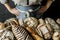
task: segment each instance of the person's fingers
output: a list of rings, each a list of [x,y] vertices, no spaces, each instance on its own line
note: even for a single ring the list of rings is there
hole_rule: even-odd
[[[15,12],[16,17],[17,16],[21,13],[17,10]]]
[[[11,11],[11,13],[17,16],[21,13],[16,9],[14,7]]]

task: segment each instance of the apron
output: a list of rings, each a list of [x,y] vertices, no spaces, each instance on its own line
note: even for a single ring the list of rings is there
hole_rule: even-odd
[[[36,5],[30,6],[21,6],[17,5],[16,8],[20,13],[17,17],[16,15],[17,19],[22,19],[24,21],[26,18],[31,17],[40,18],[41,16],[42,15],[38,15],[38,17],[36,17],[39,9],[40,9],[40,5]]]

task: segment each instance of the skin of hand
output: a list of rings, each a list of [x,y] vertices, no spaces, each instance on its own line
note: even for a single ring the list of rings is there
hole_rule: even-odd
[[[38,14],[46,12],[49,7],[50,7],[53,2],[52,0],[48,0],[45,6],[41,6],[40,10],[38,11],[39,13]]]
[[[17,16],[17,14],[18,16],[20,12],[15,8],[12,8],[9,3],[6,3],[4,4],[5,6],[8,10],[8,11]]]
[[[16,9],[14,7],[13,10],[12,8],[10,12],[15,15],[18,16],[20,12]]]

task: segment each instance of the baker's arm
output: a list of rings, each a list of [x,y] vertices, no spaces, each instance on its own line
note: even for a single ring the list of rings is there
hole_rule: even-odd
[[[41,6],[41,10],[40,8],[39,13],[44,13],[46,11],[48,11],[46,10],[50,7],[54,0],[48,0],[45,6]]]
[[[16,8],[11,7],[7,0],[0,0],[0,4],[1,2],[4,6],[5,4],[5,6],[8,10],[10,12],[13,14],[18,15],[19,11],[18,13],[18,10],[14,9]]]
[[[12,7],[11,7],[9,3],[6,3],[4,4],[5,6],[8,10],[10,12],[15,15],[18,15],[19,13],[20,12],[16,9]]]

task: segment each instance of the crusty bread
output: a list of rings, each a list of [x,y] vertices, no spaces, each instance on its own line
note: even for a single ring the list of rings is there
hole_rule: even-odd
[[[45,40],[37,34],[34,30],[27,26],[26,29],[32,36],[35,40]]]
[[[1,22],[0,23],[0,29],[1,29],[5,28],[5,24]]]

